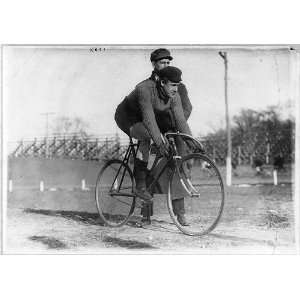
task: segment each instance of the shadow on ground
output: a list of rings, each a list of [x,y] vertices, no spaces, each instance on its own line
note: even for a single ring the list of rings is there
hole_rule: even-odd
[[[67,245],[59,240],[55,238],[46,236],[32,236],[28,238],[29,240],[34,241],[40,242],[48,247],[48,249],[66,249],[67,247]]]
[[[26,213],[39,214],[49,216],[61,217],[79,222],[83,222],[83,223],[92,225],[107,226],[100,218],[98,213],[92,213],[77,211],[54,210],[36,209],[30,209],[28,208],[23,211]],[[176,226],[172,223],[161,220],[152,220],[151,226],[147,226],[146,229],[152,230],[173,232],[175,231],[162,225],[169,225]],[[134,218],[134,217],[128,221],[126,225],[137,228],[143,228],[143,224],[142,226],[139,218]]]
[[[126,225],[130,226],[129,227],[146,229],[147,230],[156,231],[173,233],[177,233],[179,232],[175,226],[175,224],[171,222],[168,222],[164,220],[160,220],[154,219],[151,220],[151,224],[147,225],[143,225],[145,224],[141,223],[141,220],[137,220],[134,218],[132,218],[132,219],[128,221]]]
[[[103,242],[111,244],[112,246],[116,246],[129,249],[159,249],[147,243],[133,240],[127,240],[119,238],[113,237],[109,237],[107,236],[103,238]]]
[[[25,209],[24,212],[27,213],[31,213],[44,215],[49,216],[63,217],[64,218],[69,219],[87,224],[94,225],[102,225],[103,227],[104,223],[99,219],[99,214],[95,213],[82,212],[76,211],[53,210],[36,209]]]

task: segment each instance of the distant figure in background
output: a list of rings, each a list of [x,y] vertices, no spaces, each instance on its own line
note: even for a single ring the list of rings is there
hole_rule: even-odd
[[[233,175],[233,176],[237,177],[238,176],[237,169],[237,165],[238,165],[237,161],[233,159],[231,165],[232,165]]]
[[[257,157],[254,157],[253,162],[253,167],[254,167],[256,171],[256,175],[262,175],[263,173],[263,164],[264,164],[261,158]]]
[[[281,151],[280,153],[275,156],[273,160],[273,164],[274,170],[285,170],[284,163],[284,157]]]

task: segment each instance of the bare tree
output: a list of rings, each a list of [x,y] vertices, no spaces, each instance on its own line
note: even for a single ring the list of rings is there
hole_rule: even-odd
[[[89,124],[81,118],[79,117],[74,117],[72,118],[64,116],[63,116],[56,118],[55,123],[55,124],[52,131],[54,135],[74,135],[83,138],[87,138],[88,136],[88,132]]]

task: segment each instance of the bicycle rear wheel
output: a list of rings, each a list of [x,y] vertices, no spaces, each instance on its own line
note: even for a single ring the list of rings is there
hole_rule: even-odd
[[[220,220],[224,205],[225,195],[223,182],[220,174],[214,162],[209,158],[203,154],[195,153],[183,157],[179,164],[178,171],[175,168],[169,182],[168,197],[168,206],[171,217],[178,228],[184,233],[188,235],[197,236],[205,235],[214,229]],[[179,182],[176,180],[180,180],[182,186],[185,191],[184,202],[182,209],[185,214],[189,226],[184,226],[178,221],[174,211],[172,192],[174,188],[174,182]],[[180,173],[178,178],[178,173]]]
[[[96,184],[95,197],[99,214],[104,223],[111,227],[119,227],[126,223],[134,211],[135,205],[135,197],[133,193],[134,184],[132,172],[128,165],[117,159],[114,159],[107,162],[103,167],[99,173]]]

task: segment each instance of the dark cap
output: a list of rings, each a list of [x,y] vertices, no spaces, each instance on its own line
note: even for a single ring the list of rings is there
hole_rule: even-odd
[[[182,71],[179,69],[173,66],[168,66],[162,69],[158,72],[159,77],[163,80],[163,79],[167,79],[175,83],[178,83],[183,80],[181,79]]]
[[[154,50],[151,54],[150,58],[151,62],[154,61],[156,61],[166,58],[170,60],[172,60],[173,59],[171,55],[169,50],[163,48],[159,48],[159,49]]]

